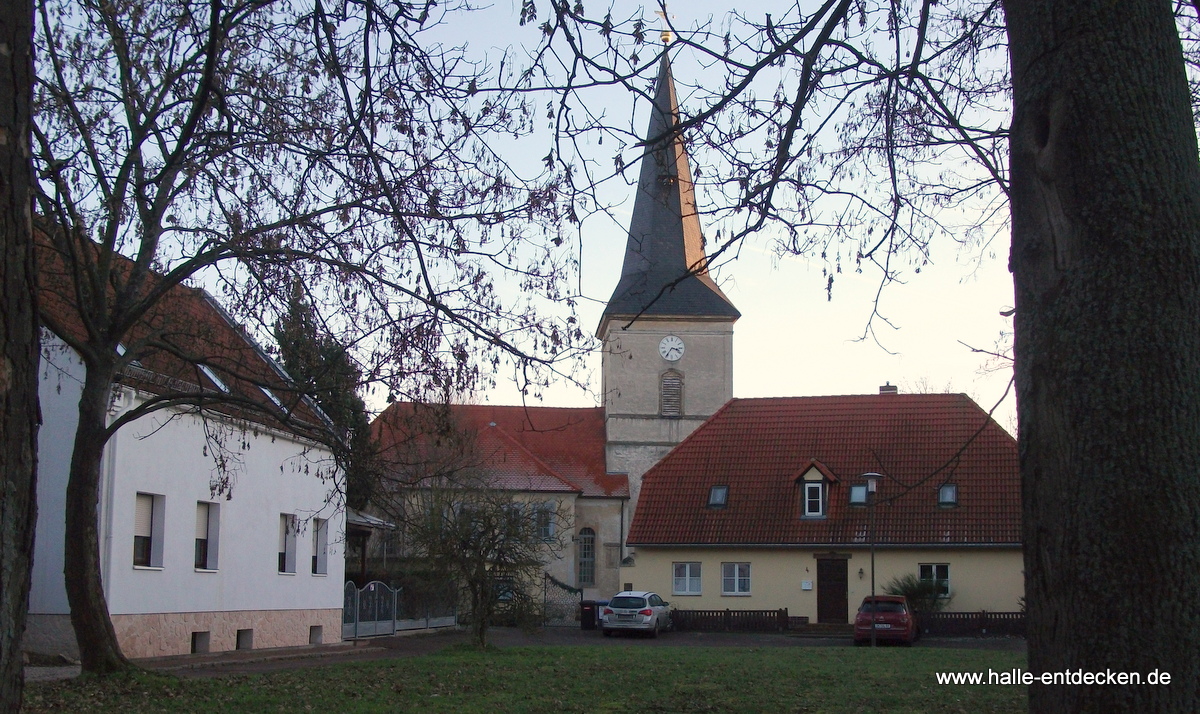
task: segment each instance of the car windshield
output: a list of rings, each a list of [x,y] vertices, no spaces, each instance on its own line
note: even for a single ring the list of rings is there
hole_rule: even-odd
[[[618,608],[639,609],[646,606],[645,598],[632,596],[617,596],[612,599],[610,603],[610,607]]]
[[[863,603],[859,612],[895,613],[904,613],[906,610],[903,603],[891,601],[879,601],[873,604],[869,601]]]

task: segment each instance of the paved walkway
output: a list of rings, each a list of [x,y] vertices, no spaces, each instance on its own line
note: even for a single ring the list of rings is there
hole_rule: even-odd
[[[430,654],[450,646],[470,642],[469,634],[459,628],[387,637],[370,638],[328,645],[237,651],[143,659],[136,660],[135,664],[150,670],[170,673],[184,677],[214,677],[319,667],[335,663],[420,656]],[[585,631],[575,628],[548,628],[527,632],[513,628],[492,628],[489,641],[496,647],[597,645],[615,647],[705,646],[710,647],[837,647],[850,645],[849,638],[805,637],[772,633],[665,633],[656,639],[620,636],[604,637],[597,631]],[[916,642],[916,647],[937,647],[1025,651],[1025,640],[1018,638],[926,638]],[[69,667],[26,667],[26,682],[71,678],[79,674],[79,666]]]

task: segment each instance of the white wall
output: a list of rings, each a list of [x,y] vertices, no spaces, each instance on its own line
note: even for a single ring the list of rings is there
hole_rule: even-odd
[[[109,485],[102,503],[103,525],[101,534],[109,609],[114,614],[232,610],[312,609],[342,606],[344,513],[336,510],[331,493],[335,481],[322,482],[314,473],[333,468],[328,452],[304,449],[304,445],[277,433],[226,432],[227,445],[236,452],[231,499],[212,495],[210,483],[221,476],[213,460],[214,445],[206,445],[200,418],[188,414],[170,420],[162,414],[149,416],[121,430],[107,448]],[[137,492],[163,495],[165,510],[162,570],[133,567],[133,513]],[[214,572],[194,569],[194,546],[197,502],[210,501],[219,506],[218,567]],[[280,514],[295,514],[299,521],[294,574],[278,573]],[[311,574],[312,518],[330,519],[326,575]]]
[[[233,453],[232,499],[211,495],[210,484],[221,475],[214,463],[214,446],[206,444],[199,417],[160,411],[122,428],[106,447],[100,508],[101,563],[109,609],[112,614],[340,608],[342,604],[344,512],[334,506],[332,478],[323,482],[317,473],[332,471],[329,453],[312,448],[278,432],[230,430],[230,422],[210,419]],[[39,515],[30,613],[68,613],[62,574],[63,503],[82,369],[72,355],[53,339],[47,346],[41,391],[44,424],[39,435]],[[164,500],[162,568],[136,568],[133,564],[133,516],[137,492],[161,495]],[[194,566],[196,503],[207,500],[219,505],[218,569],[199,572]],[[295,575],[277,573],[280,513],[296,513],[304,530],[298,535]],[[311,574],[312,517],[329,519],[326,575]],[[138,397],[124,389],[116,410],[131,408]]]
[[[83,366],[76,354],[57,338],[43,339],[39,389],[42,424],[39,430],[37,499],[38,509],[29,610],[31,614],[70,614],[64,583],[65,492],[74,436],[78,419],[78,401],[82,390]]]

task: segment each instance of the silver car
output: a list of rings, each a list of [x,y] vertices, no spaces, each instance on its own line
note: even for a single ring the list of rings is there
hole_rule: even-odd
[[[607,605],[601,608],[600,627],[605,636],[610,636],[617,631],[639,631],[649,633],[651,637],[657,637],[659,631],[671,629],[670,610],[669,603],[653,592],[641,591],[623,591],[613,596]]]

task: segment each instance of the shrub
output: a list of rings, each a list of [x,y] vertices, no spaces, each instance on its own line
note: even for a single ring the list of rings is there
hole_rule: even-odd
[[[902,595],[906,597],[912,609],[918,613],[926,613],[942,611],[948,605],[951,598],[940,596],[937,582],[919,579],[915,574],[910,573],[905,575],[893,578],[884,588],[884,592],[891,595]]]

